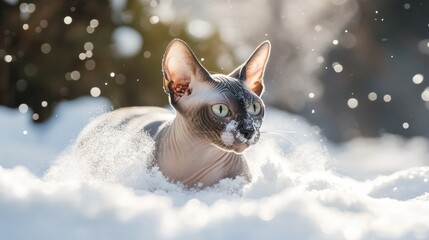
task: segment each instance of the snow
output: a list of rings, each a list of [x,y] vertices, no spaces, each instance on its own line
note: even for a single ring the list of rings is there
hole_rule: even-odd
[[[234,137],[233,132],[237,133],[237,128],[238,124],[239,123],[234,120],[232,120],[226,125],[225,129],[221,134],[221,139],[223,143],[227,146],[229,146],[233,145],[234,141]]]
[[[0,226],[0,231],[3,239],[213,239],[270,239],[274,238],[305,239],[429,239],[429,157],[429,141],[424,138],[405,139],[395,135],[385,135],[376,139],[359,138],[341,145],[333,145],[318,134],[319,129],[309,125],[302,118],[271,108],[267,108],[260,142],[246,152],[254,179],[248,184],[241,178],[224,180],[212,188],[201,190],[185,190],[181,186],[168,182],[157,169],[146,170],[136,167],[126,168],[120,164],[131,166],[145,157],[134,156],[120,142],[115,146],[102,142],[89,148],[86,156],[75,156],[70,145],[83,127],[95,116],[110,109],[110,103],[102,98],[87,97],[69,102],[60,103],[53,117],[48,123],[35,126],[30,121],[32,114],[0,107]],[[111,154],[106,174],[97,175],[85,171],[85,158],[92,157],[97,148],[123,149],[116,158]],[[74,163],[64,167],[61,162]]]
[[[132,28],[128,27],[119,27],[114,30],[112,37],[113,37],[114,45],[114,50],[117,55],[121,57],[132,57],[136,55],[140,51],[142,47],[144,42],[142,37],[139,32],[138,32]]]

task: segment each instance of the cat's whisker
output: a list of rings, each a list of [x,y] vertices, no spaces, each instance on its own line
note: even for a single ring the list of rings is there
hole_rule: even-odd
[[[262,135],[262,133],[265,134],[271,134],[280,136],[286,139],[287,140],[295,147],[298,145],[296,141],[290,136],[289,136],[286,134],[279,132],[268,131],[264,132],[261,132]]]
[[[266,143],[265,140],[266,142],[267,138],[263,136],[260,136],[259,141],[258,139],[258,144],[263,145],[267,144]]]
[[[265,131],[261,131],[261,133],[289,133],[294,134],[298,133],[296,131],[292,131],[278,130],[267,130]]]
[[[268,148],[272,147],[272,143],[269,142],[269,138],[262,136],[261,136],[257,144],[258,145],[264,149],[270,149]]]

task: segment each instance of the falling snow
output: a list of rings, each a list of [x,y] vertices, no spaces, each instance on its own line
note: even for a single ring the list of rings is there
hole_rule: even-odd
[[[377,100],[377,94],[374,92],[370,92],[368,95],[368,99],[371,101],[373,101]]]
[[[92,89],[91,87],[90,94],[92,97],[99,97],[101,93],[101,90],[97,87],[93,87]]]
[[[4,60],[6,63],[10,63],[13,59],[11,55],[6,55],[4,56]]]
[[[355,98],[350,98],[347,102],[348,107],[352,109],[356,108],[358,105],[358,100]]]
[[[409,123],[408,122],[404,122],[402,125],[402,126],[404,129],[408,129],[409,127]]]
[[[67,25],[71,24],[72,22],[72,18],[70,16],[66,16],[64,19],[64,23]]]
[[[18,108],[19,110],[19,112],[23,113],[27,113],[27,112],[29,109],[28,105],[23,103],[24,104],[20,104]]]
[[[332,67],[336,73],[339,73],[343,71],[343,67],[340,63],[336,62],[335,61],[332,65]]]
[[[423,101],[428,102],[429,100],[429,88],[427,88],[422,92],[421,97]]]
[[[383,99],[386,103],[391,101],[392,99],[391,95],[387,94],[385,95],[384,95]]]
[[[413,76],[412,81],[416,84],[421,84],[423,82],[424,78],[425,77],[421,74],[417,74]]]

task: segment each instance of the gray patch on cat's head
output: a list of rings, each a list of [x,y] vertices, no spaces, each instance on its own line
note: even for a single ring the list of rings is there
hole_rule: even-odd
[[[264,116],[264,106],[262,100],[252,91],[245,86],[242,81],[225,75],[216,74],[211,76],[213,80],[213,88],[211,91],[212,97],[188,114],[192,127],[199,136],[204,138],[221,148],[228,151],[233,151],[240,153],[258,141],[260,136],[259,130]],[[224,104],[228,107],[229,111],[228,115],[224,117],[218,117],[212,110],[212,106],[216,104]],[[261,108],[260,113],[256,115],[251,115],[247,109],[255,103],[260,104]]]

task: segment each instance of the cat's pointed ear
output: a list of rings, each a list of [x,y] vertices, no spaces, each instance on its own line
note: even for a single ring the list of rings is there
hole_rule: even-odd
[[[164,77],[164,91],[169,94],[173,102],[177,102],[182,96],[190,95],[192,93],[193,87],[197,82],[203,81],[209,78],[209,74],[199,62],[192,51],[186,43],[179,39],[174,39],[169,44],[163,57],[162,66]]]
[[[259,96],[261,96],[263,92],[264,88],[264,83],[263,78],[265,70],[267,64],[271,49],[271,45],[269,41],[265,41],[259,46],[256,49],[246,62],[228,75],[230,76],[243,81],[243,83]]]

